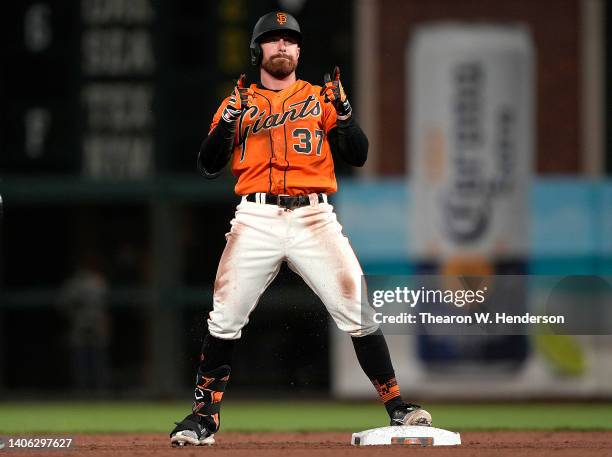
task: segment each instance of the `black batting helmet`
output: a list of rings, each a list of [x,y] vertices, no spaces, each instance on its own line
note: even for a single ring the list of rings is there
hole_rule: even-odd
[[[300,46],[302,41],[302,36],[299,24],[295,18],[289,14],[284,12],[271,12],[259,18],[254,27],[250,44],[251,64],[257,66],[261,61],[261,56],[262,52],[260,44],[261,39],[266,35],[271,32],[283,31],[288,32],[295,36]]]

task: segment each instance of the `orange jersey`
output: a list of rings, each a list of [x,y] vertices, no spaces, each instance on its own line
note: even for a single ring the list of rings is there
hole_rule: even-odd
[[[334,193],[337,187],[332,156],[328,138],[328,132],[336,126],[336,112],[332,104],[324,102],[324,97],[319,95],[320,87],[298,79],[294,84],[278,92],[259,88],[254,84],[250,86],[255,92],[254,104],[244,110],[237,124],[233,155],[231,162],[232,172],[238,179],[235,189],[236,194],[243,195],[259,192],[265,192],[274,194],[296,195],[314,193]],[[210,131],[216,127],[224,109],[228,103],[229,97],[224,100],[214,116]]]

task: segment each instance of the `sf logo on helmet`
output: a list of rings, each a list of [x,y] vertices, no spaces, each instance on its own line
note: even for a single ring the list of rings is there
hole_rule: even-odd
[[[286,23],[287,19],[287,18],[285,13],[278,13],[276,14],[277,18],[277,22],[282,25],[282,24]]]

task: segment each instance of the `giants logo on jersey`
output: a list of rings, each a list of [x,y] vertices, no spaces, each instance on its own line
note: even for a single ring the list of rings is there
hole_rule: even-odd
[[[256,134],[262,130],[266,130],[275,127],[284,125],[288,120],[293,121],[310,117],[317,117],[321,115],[322,110],[320,102],[316,99],[314,95],[310,94],[306,99],[289,105],[290,109],[282,113],[275,113],[266,116],[266,110],[260,111],[256,104],[250,107],[242,113],[239,122],[239,132],[238,145],[242,148],[241,160],[243,162],[246,148],[245,145],[249,134]]]

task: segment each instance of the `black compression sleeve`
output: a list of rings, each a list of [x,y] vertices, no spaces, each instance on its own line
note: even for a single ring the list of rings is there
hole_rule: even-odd
[[[200,357],[199,371],[204,373],[224,365],[232,365],[233,352],[236,340],[227,340],[214,337],[207,332],[206,333],[203,342]]]
[[[366,163],[369,144],[367,137],[353,117],[351,117],[347,120],[337,120],[337,127],[330,130],[328,134],[328,138],[333,155],[338,155],[347,163],[352,166],[361,167]]]
[[[360,365],[365,373],[371,380],[380,379],[386,380],[395,376],[387,344],[381,330],[379,328],[377,331],[369,335],[351,338]]]
[[[351,337],[360,366],[379,392],[387,410],[390,416],[397,407],[403,404],[403,400],[398,390],[397,396],[385,400],[380,391],[380,386],[397,384],[394,371],[387,344],[381,330],[379,329],[372,334],[361,337]]]
[[[230,123],[221,118],[218,124],[202,143],[199,153],[197,162],[198,168],[203,175],[208,178],[216,178],[220,173],[222,169],[229,161],[234,145],[235,123]]]

